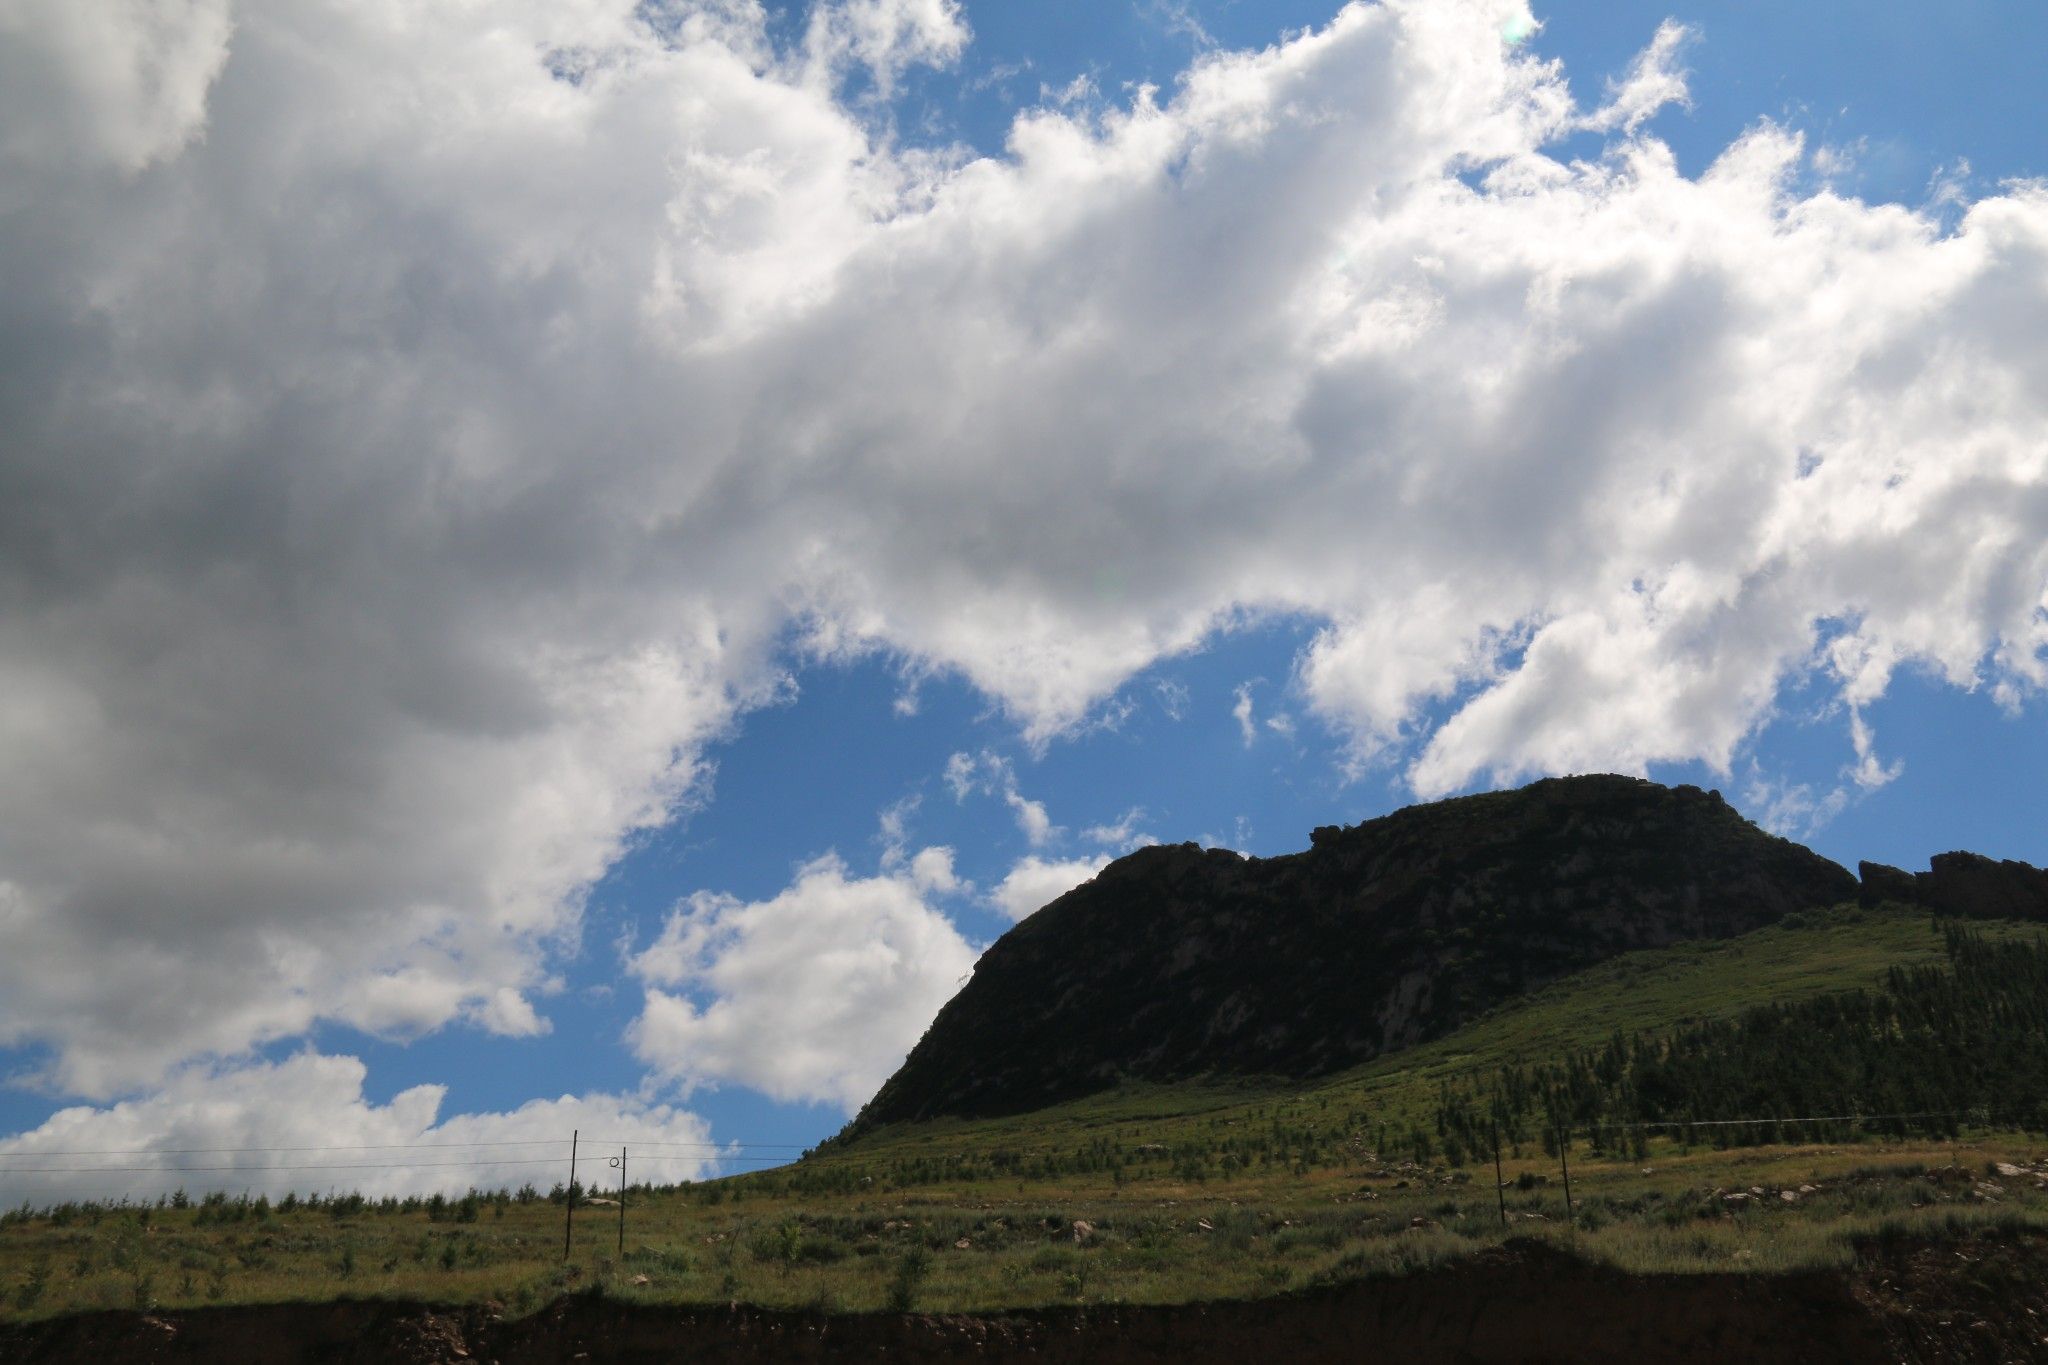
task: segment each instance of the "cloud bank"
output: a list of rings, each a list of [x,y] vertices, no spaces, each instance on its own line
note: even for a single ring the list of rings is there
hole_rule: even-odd
[[[354,1057],[304,1053],[283,1061],[227,1069],[187,1068],[150,1096],[102,1108],[63,1109],[35,1129],[0,1141],[0,1174],[13,1196],[43,1206],[70,1198],[149,1198],[174,1189],[223,1189],[269,1195],[354,1190],[370,1196],[532,1186],[543,1191],[568,1178],[569,1134],[580,1129],[588,1153],[607,1145],[643,1144],[631,1160],[634,1178],[666,1184],[715,1174],[720,1153],[701,1118],[665,1106],[603,1094],[536,1099],[511,1112],[439,1116],[444,1087],[416,1085],[378,1106],[362,1094],[367,1069]]]
[[[1815,678],[1855,721],[1858,773],[1887,772],[1860,713],[1907,666],[2019,705],[2048,678],[2048,188],[2018,183],[1939,217],[1816,189],[1798,136],[1762,122],[1696,179],[1680,174],[1649,120],[1684,91],[1673,28],[1593,107],[1516,42],[1532,18],[1515,0],[1388,0],[1261,52],[1207,54],[1170,92],[1027,111],[996,159],[906,146],[876,99],[909,64],[957,59],[967,30],[941,0],[829,3],[791,51],[746,0],[494,0],[488,7],[262,0],[78,6],[31,0],[0,26],[0,770],[0,1043],[47,1045],[51,1086],[110,1097],[330,1019],[396,1038],[452,1024],[527,1033],[594,878],[694,792],[702,747],[772,688],[780,639],[822,654],[876,650],[967,678],[1040,742],[1076,725],[1146,666],[1266,611],[1324,621],[1296,673],[1305,701],[1365,762],[1397,763],[1420,795],[1543,772],[1695,759],[1726,769],[1791,679]],[[782,920],[827,926],[820,963],[853,941],[851,900],[949,965],[967,952],[900,877],[876,889],[819,866],[788,905],[691,904],[650,981],[740,971]],[[640,1036],[681,1029],[695,1057],[677,1074],[847,1101],[873,1072],[803,1062],[800,1043],[682,999]],[[1565,160],[1559,139],[1594,128],[1610,139],[1597,160]],[[818,991],[854,989],[815,963],[796,974]],[[905,988],[928,1018],[935,967]],[[794,1051],[745,1060],[762,1035]]]

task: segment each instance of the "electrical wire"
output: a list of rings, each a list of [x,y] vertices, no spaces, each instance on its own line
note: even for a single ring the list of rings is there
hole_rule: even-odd
[[[444,1149],[457,1150],[510,1147],[561,1146],[568,1142],[563,1139],[450,1143],[331,1144],[325,1145],[106,1149],[45,1149],[0,1153],[0,1159],[15,1157],[76,1156],[123,1156],[263,1153],[276,1152],[307,1152]]]
[[[538,1139],[465,1142],[194,1147],[182,1148],[82,1149],[32,1149],[0,1153],[0,1160],[58,1157],[238,1154],[257,1154],[281,1152],[357,1152],[407,1150],[471,1150],[518,1147],[568,1147],[570,1139]],[[638,1141],[630,1138],[582,1138],[584,1145],[677,1148],[695,1148],[714,1154],[753,1150],[807,1150],[795,1144]]]

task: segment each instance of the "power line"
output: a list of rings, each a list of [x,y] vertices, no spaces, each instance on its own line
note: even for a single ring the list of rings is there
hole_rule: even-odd
[[[504,1166],[558,1165],[554,1158],[477,1162],[373,1163],[334,1163],[251,1165],[245,1164],[188,1166],[127,1165],[103,1166],[17,1167],[0,1170],[0,1174],[30,1173],[87,1174],[130,1172],[234,1172],[248,1174],[310,1170],[413,1170],[436,1169],[492,1169]]]
[[[111,1149],[42,1149],[0,1153],[0,1159],[60,1156],[124,1156],[258,1153],[443,1149],[462,1150],[509,1147],[559,1146],[559,1139],[542,1140],[430,1143],[344,1144],[293,1146],[289,1145],[271,1146]]]
[[[444,1169],[492,1171],[511,1166],[551,1166],[559,1164],[558,1157],[530,1159],[499,1159],[463,1162],[319,1163],[196,1165],[168,1165],[28,1166],[0,1167],[0,1177],[19,1175],[89,1175],[127,1173],[173,1174],[182,1173],[234,1173],[253,1176],[287,1172],[348,1170],[409,1171]],[[784,1165],[783,1157],[727,1155],[716,1159],[725,1162]],[[644,1159],[658,1161],[664,1159],[657,1156]]]
[[[698,1148],[716,1152],[732,1150],[780,1150],[801,1152],[810,1149],[799,1144],[759,1143],[735,1142],[731,1143],[699,1142],[639,1141],[628,1138],[600,1138],[591,1140],[609,1145],[624,1144],[637,1148],[646,1147],[673,1148]]]
[[[539,1140],[415,1143],[351,1144],[108,1149],[38,1149],[0,1152],[0,1161],[56,1157],[239,1154],[257,1154],[277,1152],[357,1152],[407,1150],[472,1150],[495,1148],[562,1146],[560,1139]],[[691,1148],[715,1154],[752,1150],[807,1150],[795,1144],[637,1141],[628,1137],[596,1140],[636,1147]]]
[[[1683,1129],[1724,1126],[1751,1126],[1768,1124],[1895,1121],[1899,1120],[1966,1116],[1970,1110],[1956,1110],[1882,1114],[1845,1114],[1841,1115],[1762,1118],[1651,1121],[1618,1120],[1584,1124],[1590,1130],[1629,1128]]]

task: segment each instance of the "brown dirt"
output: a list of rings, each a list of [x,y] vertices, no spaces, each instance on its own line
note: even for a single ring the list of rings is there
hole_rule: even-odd
[[[876,1314],[835,1316],[757,1310],[653,1307],[588,1295],[561,1299],[531,1317],[508,1321],[479,1306],[443,1307],[373,1300],[153,1313],[94,1313],[0,1327],[0,1361],[407,1362],[793,1362],[877,1358],[895,1361],[1172,1362],[1590,1362],[2048,1362],[2048,1242],[2027,1239],[1871,1248],[1855,1272],[1778,1276],[1635,1276],[1579,1261],[1540,1242],[1519,1241],[1428,1272],[1254,1301],[1166,1307],[1097,1306],[977,1315]]]

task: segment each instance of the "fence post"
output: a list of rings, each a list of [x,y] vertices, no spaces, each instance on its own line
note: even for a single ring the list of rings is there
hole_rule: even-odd
[[[571,1253],[571,1243],[573,1228],[573,1213],[576,1195],[576,1155],[579,1130],[572,1130],[572,1150],[569,1182],[566,1195],[564,1262],[568,1260]]]
[[[623,1258],[625,1224],[626,1194],[627,1181],[626,1176],[627,1148],[622,1144],[620,1159],[619,1211],[618,1228],[618,1253]]]
[[[1558,1143],[1563,1179],[1565,1199],[1567,1206],[1568,1220],[1574,1227],[1576,1220],[1570,1182],[1568,1159],[1569,1130],[1560,1124],[1558,1131]]]
[[[1504,1178],[1502,1171],[1497,1120],[1491,1127],[1494,1162],[1496,1169],[1496,1190],[1501,1224],[1504,1230],[1508,1228],[1508,1219],[1504,1199]]]

